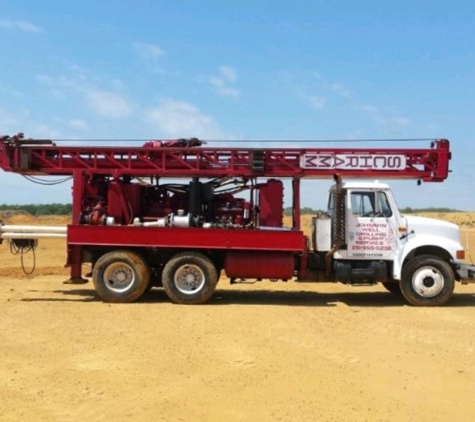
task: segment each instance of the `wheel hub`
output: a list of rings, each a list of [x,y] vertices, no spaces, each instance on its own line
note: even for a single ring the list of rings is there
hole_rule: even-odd
[[[104,272],[104,283],[107,288],[112,291],[118,293],[124,292],[131,288],[135,281],[135,274],[133,268],[127,264],[118,262],[109,265]]]
[[[421,268],[415,272],[412,280],[412,284],[414,289],[420,296],[428,298],[433,297],[437,295],[441,292],[445,285],[443,276],[439,270],[433,267],[427,266]]]
[[[186,275],[185,279],[186,283],[191,284],[195,282],[196,280],[196,278],[194,274],[189,273],[189,274]]]
[[[202,289],[205,284],[205,277],[204,273],[200,267],[196,265],[192,264],[188,264],[180,267],[176,271],[174,279],[174,283],[176,287],[181,293],[188,294],[193,294]]]
[[[429,277],[425,277],[427,278],[424,278],[423,283],[426,288],[430,288],[434,286],[435,283],[433,278]]]
[[[116,275],[115,273],[115,278],[118,283],[122,283],[127,280],[127,276],[124,271],[120,270]]]

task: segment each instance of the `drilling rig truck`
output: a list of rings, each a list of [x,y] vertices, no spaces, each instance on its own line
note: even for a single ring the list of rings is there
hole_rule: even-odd
[[[195,138],[170,141],[150,141],[140,146],[59,145],[51,140],[29,139],[20,134],[0,138],[0,168],[32,178],[40,176],[72,176],[72,222],[66,227],[0,226],[0,241],[58,236],[67,238],[67,259],[72,283],[87,282],[82,273],[83,263],[92,264],[92,281],[97,295],[105,302],[127,303],[137,300],[153,286],[162,287],[172,302],[183,304],[201,304],[210,300],[222,273],[233,283],[249,280],[269,279],[274,281],[339,282],[351,285],[381,284],[391,292],[402,295],[409,304],[417,306],[441,306],[451,298],[456,282],[467,283],[475,280],[475,267],[466,263],[458,226],[447,222],[401,214],[388,185],[377,181],[368,182],[360,179],[413,179],[419,182],[441,182],[447,178],[451,156],[449,140],[434,139],[428,148],[249,148],[205,147],[203,142]],[[312,236],[305,235],[301,227],[301,179],[334,178],[334,183],[329,190],[327,210],[312,217]],[[289,180],[292,215],[292,227],[284,227],[284,178]]]

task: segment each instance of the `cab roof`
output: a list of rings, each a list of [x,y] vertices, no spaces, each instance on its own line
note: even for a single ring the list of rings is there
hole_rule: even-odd
[[[342,188],[345,189],[389,189],[389,185],[385,183],[382,183],[378,181],[369,182],[357,181],[353,181],[349,182],[343,182],[342,184]],[[336,185],[332,185],[332,190],[336,189]]]

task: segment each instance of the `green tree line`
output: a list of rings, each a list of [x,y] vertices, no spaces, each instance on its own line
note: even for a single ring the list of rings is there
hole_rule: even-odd
[[[427,212],[442,213],[463,212],[460,210],[454,209],[441,207],[437,207],[417,208],[405,207],[400,210],[402,214],[419,213]]]
[[[26,212],[34,216],[49,215],[67,215],[71,214],[72,210],[72,204],[49,203],[51,204],[24,204],[20,205],[2,204],[0,206],[0,211],[21,211]]]
[[[324,211],[320,210],[316,210],[310,207],[304,207],[300,209],[301,216],[302,215],[315,215]],[[284,209],[284,215],[287,216],[291,216],[292,214],[292,208],[290,207],[288,207]]]

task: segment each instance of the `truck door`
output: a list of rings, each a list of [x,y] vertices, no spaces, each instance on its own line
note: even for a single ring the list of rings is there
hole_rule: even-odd
[[[349,190],[347,198],[347,257],[351,259],[382,259],[387,260],[392,259],[397,252],[398,246],[398,239],[395,221],[395,216],[385,191],[365,190]]]

